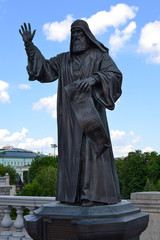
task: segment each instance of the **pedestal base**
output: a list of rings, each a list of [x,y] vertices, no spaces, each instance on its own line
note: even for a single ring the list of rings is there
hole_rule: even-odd
[[[113,205],[107,205],[91,207],[84,207],[72,205],[62,204],[58,202],[51,204],[46,204],[41,206],[38,210],[34,211],[34,214],[25,216],[25,227],[29,235],[35,240],[59,240],[57,239],[66,240],[74,240],[78,239],[85,240],[89,239],[100,240],[139,240],[140,235],[147,227],[149,218],[147,214],[142,213],[140,209],[136,208],[130,203],[126,201],[121,201],[120,203]]]

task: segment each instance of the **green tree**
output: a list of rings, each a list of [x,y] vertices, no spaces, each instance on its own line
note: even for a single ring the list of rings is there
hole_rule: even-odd
[[[144,188],[144,190],[145,192],[150,191],[158,191],[158,185],[153,183],[153,182],[148,179],[147,178],[146,184]]]
[[[122,198],[129,198],[130,194],[130,193],[134,192],[143,191],[160,191],[160,155],[156,152],[155,151],[151,152],[147,152],[143,153],[139,150],[136,150],[138,151],[128,153],[128,156],[123,159],[119,158],[120,159],[116,159],[116,165],[119,179]]]
[[[49,166],[45,168],[41,170],[41,171],[36,177],[34,181],[38,182],[41,186],[43,188],[44,196],[56,196],[56,192],[57,178],[57,169],[52,166]]]
[[[22,191],[19,193],[18,194],[18,195],[23,196],[43,196],[43,189],[39,183],[35,182],[31,183],[30,182],[27,186],[23,187]]]
[[[146,182],[146,187],[145,185],[144,191],[160,191],[160,155],[157,154],[159,153],[152,151],[154,152],[148,153],[149,152],[144,153],[145,157],[147,160],[148,174],[148,178]]]
[[[29,167],[28,177],[28,181],[29,183],[33,182],[34,178],[39,174],[42,169],[47,167],[50,166],[54,166],[52,167],[57,168],[57,157],[49,157],[51,156],[41,157],[37,156],[32,162],[30,168]]]
[[[0,176],[5,176],[6,173],[8,173],[10,177],[10,184],[12,185],[16,184],[17,173],[15,169],[13,167],[9,166],[5,166],[2,164],[0,164]]]
[[[26,184],[28,183],[28,171],[23,171],[23,183]]]
[[[120,191],[122,192],[123,186],[123,177],[121,175],[124,162],[124,159],[122,158],[118,158],[115,160],[116,166],[116,167],[118,175],[120,187]]]
[[[146,154],[146,158],[148,159],[148,177],[150,182],[154,182],[152,183],[155,184],[159,181],[160,177],[160,155],[157,154],[159,153],[153,152]]]
[[[123,163],[121,161],[121,165],[119,173],[119,179],[121,187],[121,192],[122,198],[129,198],[131,193],[139,191],[143,191],[148,177],[148,173],[147,162],[144,154],[139,150],[138,150],[134,152],[130,152],[127,157],[124,158]]]
[[[33,181],[33,182],[28,184],[28,185],[24,187],[22,191],[19,195],[26,196],[56,196],[57,175],[57,169],[52,166],[48,166],[48,167],[43,168],[36,176]]]

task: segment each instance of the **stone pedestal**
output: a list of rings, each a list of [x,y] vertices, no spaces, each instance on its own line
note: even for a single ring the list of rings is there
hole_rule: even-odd
[[[139,240],[139,236],[146,228],[148,224],[149,219],[147,214],[142,213],[141,210],[133,206],[133,204],[126,201],[121,201],[120,203],[113,205],[107,205],[91,207],[84,207],[72,205],[62,204],[58,202],[51,204],[46,204],[41,206],[38,210],[34,211],[33,215],[29,215],[25,216],[25,227],[28,233],[33,240],[52,240],[65,239],[74,240],[78,239],[85,240],[89,239],[106,240]]]

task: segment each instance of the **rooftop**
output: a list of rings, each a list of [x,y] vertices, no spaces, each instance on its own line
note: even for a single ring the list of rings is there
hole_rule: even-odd
[[[12,148],[6,148],[8,149],[4,148],[0,149],[0,157],[11,158],[33,158],[37,156],[37,155],[42,157],[45,156],[44,154],[36,153],[30,150],[20,149],[21,148],[16,148],[10,147]]]

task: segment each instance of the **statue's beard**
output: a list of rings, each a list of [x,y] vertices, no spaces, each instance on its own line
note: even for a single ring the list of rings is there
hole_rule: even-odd
[[[76,38],[72,40],[72,52],[76,54],[78,54],[82,53],[88,49],[89,47],[89,43],[86,38],[80,39],[82,38]]]

